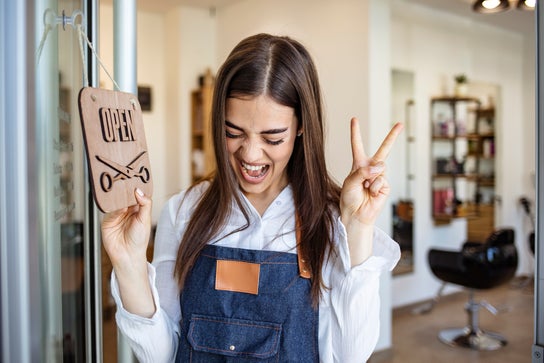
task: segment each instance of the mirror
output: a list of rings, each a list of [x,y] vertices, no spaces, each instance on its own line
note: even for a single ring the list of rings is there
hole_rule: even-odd
[[[405,127],[404,132],[404,138],[399,139],[397,147],[400,151],[394,157],[400,159],[391,162],[400,167],[390,171],[391,175],[390,180],[392,184],[392,223],[393,239],[399,243],[401,250],[401,259],[393,271],[393,276],[413,272],[413,241],[414,233],[413,228],[414,204],[413,187],[414,180],[413,163],[415,138],[413,134],[413,123],[415,119],[414,110],[414,76],[413,72],[393,69],[391,76],[391,108],[392,120],[403,122]]]

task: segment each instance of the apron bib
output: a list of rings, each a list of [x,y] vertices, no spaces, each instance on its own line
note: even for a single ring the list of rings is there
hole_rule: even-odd
[[[319,362],[318,345],[318,310],[312,308],[310,290],[310,279],[300,277],[296,254],[271,251],[250,250],[208,245],[202,251],[187,279],[180,297],[182,317],[180,342],[176,358],[177,363],[198,363],[239,362],[244,363],[285,362],[310,363]],[[230,275],[224,278],[223,274]]]

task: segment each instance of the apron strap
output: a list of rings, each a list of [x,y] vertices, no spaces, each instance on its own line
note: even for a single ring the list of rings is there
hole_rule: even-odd
[[[297,213],[296,215],[296,241],[297,253],[299,273],[302,278],[307,278],[307,279],[311,278],[311,270],[309,267],[305,258],[301,252],[301,234],[300,223],[299,218]]]

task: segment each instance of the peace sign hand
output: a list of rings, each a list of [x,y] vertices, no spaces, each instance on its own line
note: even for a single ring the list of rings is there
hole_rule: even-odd
[[[385,169],[385,161],[397,137],[403,129],[403,125],[399,123],[395,124],[386,137],[375,154],[371,157],[367,156],[364,149],[357,118],[351,118],[351,141],[353,157],[353,163],[351,172],[345,180],[342,188],[340,204],[341,216],[342,221],[345,226],[353,225],[353,222],[361,226],[373,226],[376,220],[378,215],[383,207],[390,190],[389,183],[384,177]]]

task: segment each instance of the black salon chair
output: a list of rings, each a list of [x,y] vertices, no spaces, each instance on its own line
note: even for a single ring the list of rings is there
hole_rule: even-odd
[[[498,313],[496,308],[485,302],[475,301],[474,296],[475,290],[493,288],[510,280],[514,275],[516,271],[518,260],[516,248],[514,242],[514,231],[510,229],[499,229],[492,233],[484,243],[466,242],[460,251],[451,251],[431,249],[428,254],[429,265],[434,275],[442,281],[463,286],[469,290],[469,300],[465,307],[468,314],[468,325],[463,328],[457,328],[442,330],[439,334],[439,339],[446,344],[453,346],[458,346],[480,350],[494,350],[506,345],[506,339],[497,333],[482,331],[479,326],[479,308],[484,307],[494,314]]]
[[[528,241],[529,247],[534,257],[535,251],[535,232],[533,231],[529,234],[528,239]]]
[[[531,251],[534,257],[535,251],[535,218],[532,212],[531,207],[531,203],[528,198],[524,197],[521,197],[519,201],[523,208],[532,225],[533,229],[529,234],[528,237],[528,244]]]

